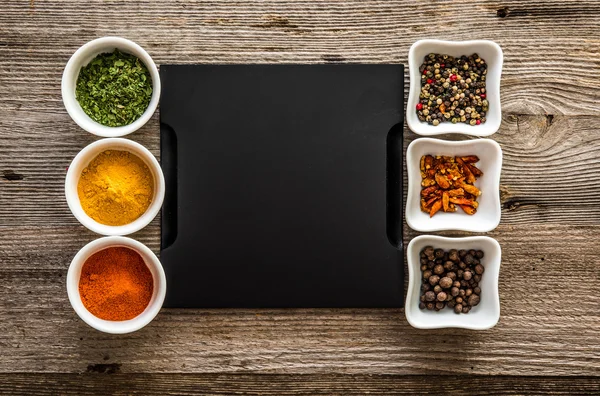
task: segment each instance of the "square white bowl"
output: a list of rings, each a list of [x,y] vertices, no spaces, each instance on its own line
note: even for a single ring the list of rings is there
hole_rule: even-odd
[[[489,237],[479,236],[460,238],[451,238],[428,235],[423,235],[412,239],[407,248],[407,255],[409,278],[408,290],[405,305],[405,315],[410,325],[416,328],[423,329],[450,328],[461,328],[477,330],[484,330],[494,327],[500,319],[500,302],[498,288],[499,273],[501,260],[501,248],[497,241]],[[422,274],[420,266],[420,252],[426,245],[446,250],[455,249],[470,249],[481,250],[485,253],[480,263],[486,268],[479,283],[481,290],[481,300],[479,304],[473,307],[468,314],[457,314],[447,307],[439,311],[420,310],[419,306],[422,280]]]
[[[417,134],[429,136],[445,133],[459,133],[482,137],[491,135],[499,129],[501,121],[500,83],[503,61],[503,53],[499,45],[492,41],[486,40],[460,41],[420,40],[412,45],[409,51],[409,62],[410,84],[406,115],[408,127]],[[486,93],[489,104],[489,110],[486,115],[486,122],[482,124],[473,126],[463,123],[456,123],[444,122],[437,126],[430,125],[418,119],[416,109],[421,89],[421,74],[419,70],[425,56],[431,53],[444,54],[456,57],[464,55],[468,56],[476,52],[488,64],[488,71],[486,79]]]
[[[500,194],[499,190],[502,161],[502,151],[498,143],[489,139],[481,139],[462,141],[447,141],[431,138],[420,138],[415,140],[408,146],[406,158],[408,181],[408,189],[405,216],[408,225],[414,230],[425,232],[445,230],[458,230],[472,232],[489,232],[497,227],[501,217]],[[436,155],[456,156],[477,155],[480,160],[476,165],[484,174],[476,180],[475,185],[482,193],[478,198],[479,207],[474,215],[468,215],[459,208],[456,212],[439,212],[430,218],[428,213],[421,211],[420,204],[421,181],[420,166],[420,157],[427,154]]]

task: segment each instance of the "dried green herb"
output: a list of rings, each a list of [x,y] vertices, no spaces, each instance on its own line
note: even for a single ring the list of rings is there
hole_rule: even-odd
[[[141,116],[149,105],[152,94],[152,80],[149,72],[145,65],[136,56],[120,52],[117,48],[114,52],[99,54],[87,65],[80,70],[76,86],[76,98],[86,114],[96,121],[106,126],[115,127],[131,124]]]

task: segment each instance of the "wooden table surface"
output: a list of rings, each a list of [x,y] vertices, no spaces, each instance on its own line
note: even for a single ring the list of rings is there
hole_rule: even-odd
[[[520,1],[277,1],[82,1],[0,0],[0,390],[8,394],[31,394],[115,392],[123,394],[218,393],[283,394],[424,393],[567,393],[600,392],[600,246],[596,238],[600,231],[600,2],[588,0]],[[67,166],[80,149],[97,139],[74,124],[63,107],[60,91],[61,72],[72,53],[85,42],[106,35],[124,36],[142,45],[158,63],[405,63],[410,45],[421,38],[492,39],[502,46],[505,58],[501,90],[503,118],[500,130],[491,137],[503,147],[504,161],[501,180],[502,222],[490,235],[499,241],[504,251],[500,277],[501,319],[493,330],[479,332],[455,329],[423,331],[409,327],[403,309],[163,310],[151,324],[135,334],[116,336],[93,331],[76,316],[68,301],[65,286],[67,268],[76,251],[98,236],[78,224],[65,203],[63,187]],[[129,136],[159,154],[158,111],[146,126]],[[159,251],[159,224],[157,220],[133,237]],[[404,225],[405,244],[418,234]],[[405,145],[418,136],[406,130]],[[441,232],[452,237],[465,233]]]

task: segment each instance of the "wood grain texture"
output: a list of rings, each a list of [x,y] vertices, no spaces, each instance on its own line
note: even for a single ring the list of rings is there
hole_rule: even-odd
[[[140,385],[142,394],[195,393],[197,387],[206,393],[288,394],[419,393],[419,389],[462,394],[466,385],[487,394],[568,393],[596,392],[600,368],[600,248],[593,237],[600,231],[600,157],[600,89],[600,4],[596,1],[435,1],[431,2],[335,0],[323,1],[142,1],[132,2],[4,0],[0,7],[0,351],[0,373],[22,373],[0,376],[0,390],[8,394],[90,393],[113,386],[116,393],[127,394]],[[502,318],[491,331],[442,330],[418,331],[408,326],[402,310],[163,310],[154,322],[136,334],[115,336],[98,333],[79,320],[69,305],[64,284],[68,264],[78,249],[97,236],[81,227],[67,209],[63,188],[66,168],[80,149],[96,139],[76,126],[63,108],[60,92],[60,75],[70,55],[82,44],[101,35],[124,35],[145,47],[157,63],[323,63],[330,62],[407,63],[408,48],[420,38],[493,39],[502,46],[505,56],[502,83],[503,124],[493,137],[504,149],[504,164],[501,181],[502,223],[491,235],[503,246],[500,290]],[[158,113],[141,130],[130,136],[159,156]],[[158,220],[134,236],[157,252],[159,247],[159,224]],[[461,375],[442,389],[431,374]],[[133,377],[130,373],[214,373],[201,375],[165,374]],[[111,376],[56,373],[119,372]],[[417,234],[405,226],[405,243]],[[577,383],[550,376],[578,376]],[[497,377],[506,375],[547,376],[543,378]],[[405,146],[418,136],[406,131]],[[487,377],[465,377],[473,372]],[[445,232],[454,237],[465,233]]]
[[[499,288],[502,314],[499,324],[492,330],[481,332],[454,329],[422,331],[409,327],[402,310],[335,309],[185,310],[164,309],[152,323],[141,331],[125,336],[112,336],[97,332],[78,319],[68,302],[64,285],[68,264],[78,249],[92,238],[79,227],[3,227],[0,256],[8,263],[0,269],[0,299],[3,303],[0,322],[0,372],[86,372],[91,365],[116,364],[123,373],[148,372],[208,372],[390,374],[439,374],[468,373],[502,375],[600,375],[600,346],[597,339],[600,329],[600,261],[597,244],[590,243],[589,236],[598,227],[531,226],[523,233],[518,226],[502,225],[491,234],[504,248]],[[137,237],[144,242],[151,242],[151,231],[144,231]]]
[[[106,375],[86,374],[82,375],[64,374],[20,374],[0,375],[0,394],[13,396],[62,395],[84,396],[101,394],[108,395],[142,395],[146,396],[193,395],[271,395],[278,396],[301,395],[340,395],[347,396],[368,394],[373,395],[419,395],[430,394],[463,395],[467,394],[488,395],[588,395],[600,392],[600,377],[577,377],[573,378],[555,377],[519,377],[499,376],[495,377],[479,376],[440,376],[434,379],[429,376],[382,376],[316,375],[244,375],[214,374],[128,375],[118,374]]]

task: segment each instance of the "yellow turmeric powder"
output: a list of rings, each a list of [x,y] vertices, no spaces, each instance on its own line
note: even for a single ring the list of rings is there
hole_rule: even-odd
[[[129,224],[141,216],[147,209],[152,201],[154,188],[154,181],[153,176],[147,165],[137,156],[127,151],[108,150],[103,152],[93,159],[83,171],[78,183],[78,194],[82,207],[86,214],[96,221],[102,224],[114,226]]]

